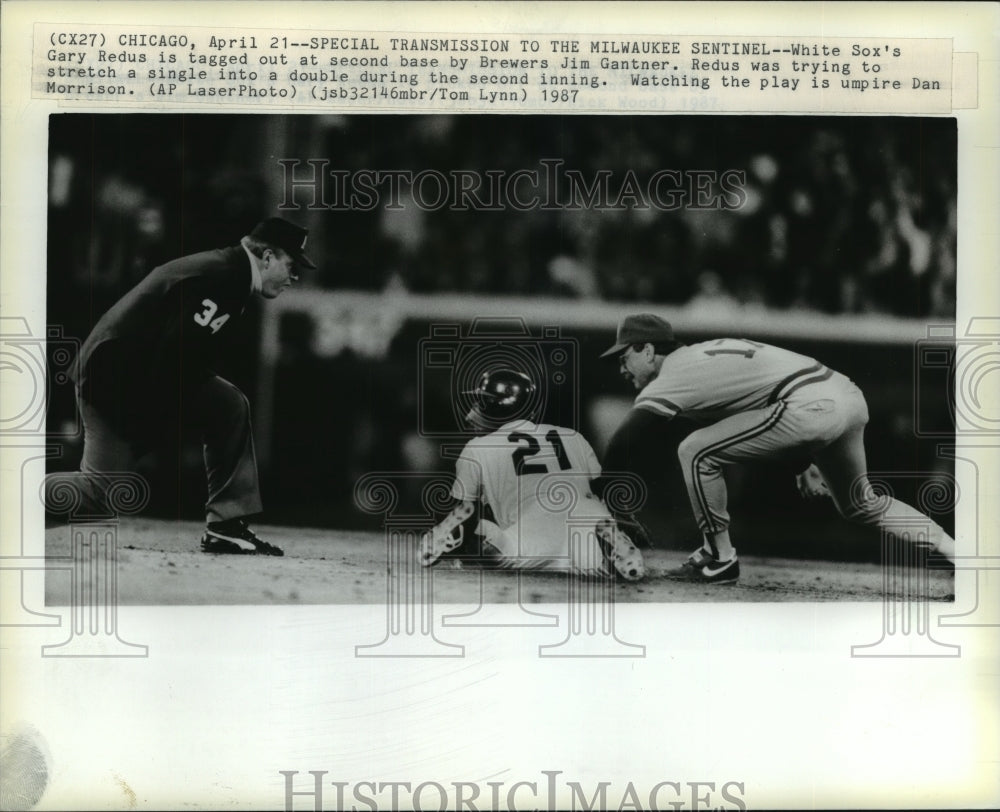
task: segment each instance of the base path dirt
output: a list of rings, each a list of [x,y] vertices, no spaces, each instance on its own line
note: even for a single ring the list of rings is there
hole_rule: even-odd
[[[515,603],[553,603],[566,601],[567,590],[574,587],[563,574],[480,570],[472,565],[459,568],[445,560],[428,572],[407,561],[393,561],[391,567],[385,537],[379,533],[265,526],[254,527],[261,537],[285,549],[285,557],[208,555],[200,551],[201,524],[130,518],[119,523],[117,551],[118,595],[120,605],[370,604],[384,602],[389,591],[404,582],[432,579],[435,603]],[[662,571],[683,561],[684,551],[654,550],[645,552],[648,575],[641,583],[615,585],[615,599],[620,602],[678,603],[689,602],[781,602],[882,601],[886,582],[880,565],[741,556],[742,575],[738,584],[714,586],[679,583],[662,577]],[[72,563],[69,527],[58,527],[46,531],[46,603],[52,606],[69,605],[72,584]],[[903,580],[913,585],[921,581],[928,601],[953,601],[954,574],[940,570],[925,570]]]

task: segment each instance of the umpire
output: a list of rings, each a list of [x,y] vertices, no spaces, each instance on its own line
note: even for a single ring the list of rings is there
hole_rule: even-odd
[[[256,537],[245,518],[262,510],[248,399],[235,385],[215,374],[209,366],[214,344],[233,319],[240,317],[253,294],[273,300],[299,278],[300,269],[317,267],[304,253],[308,231],[282,218],[268,218],[257,225],[238,245],[182,257],[155,268],[103,315],[83,345],[73,375],[84,432],[80,498],[87,509],[103,514],[109,513],[105,497],[111,473],[132,470],[137,459],[152,449],[162,431],[192,423],[201,433],[207,479],[206,530],[200,547],[209,553],[284,555],[281,549]]]

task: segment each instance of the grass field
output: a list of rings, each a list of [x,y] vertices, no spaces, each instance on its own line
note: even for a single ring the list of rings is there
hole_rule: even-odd
[[[118,529],[118,593],[120,605],[157,605],[364,604],[385,602],[389,582],[406,566],[387,567],[388,548],[383,535],[372,532],[257,526],[258,534],[285,549],[285,557],[206,555],[199,550],[200,523],[123,518]],[[815,561],[741,556],[742,575],[738,584],[713,586],[680,583],[663,578],[661,571],[682,561],[683,551],[646,550],[647,577],[639,583],[616,585],[615,599],[621,602],[780,602],[879,601],[885,590],[882,568],[876,564]],[[566,576],[560,574],[481,570],[468,566],[461,569],[444,560],[431,570],[436,603],[514,603],[520,594],[522,602],[547,603],[565,601],[568,586]],[[46,531],[46,604],[68,605],[72,586],[72,556],[69,527],[56,527]],[[951,572],[927,570],[928,598],[942,601],[953,600],[954,578]]]

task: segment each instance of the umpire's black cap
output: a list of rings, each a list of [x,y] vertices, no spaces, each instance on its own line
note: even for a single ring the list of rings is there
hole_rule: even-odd
[[[292,257],[297,264],[309,269],[313,269],[317,267],[304,253],[309,230],[281,218],[272,217],[259,222],[251,232],[250,236],[260,241],[282,249]]]
[[[637,344],[644,344],[649,343],[655,346],[667,346],[678,343],[674,335],[673,329],[669,322],[653,314],[638,314],[625,317],[619,324],[615,344],[600,356],[605,357],[620,353],[628,347]]]

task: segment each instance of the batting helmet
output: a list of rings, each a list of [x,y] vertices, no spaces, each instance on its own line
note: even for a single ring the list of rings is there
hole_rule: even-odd
[[[493,429],[514,418],[531,418],[531,407],[536,388],[530,377],[523,373],[508,369],[499,369],[485,372],[481,377],[476,389],[471,391],[475,399],[475,403],[465,419],[478,428]]]

